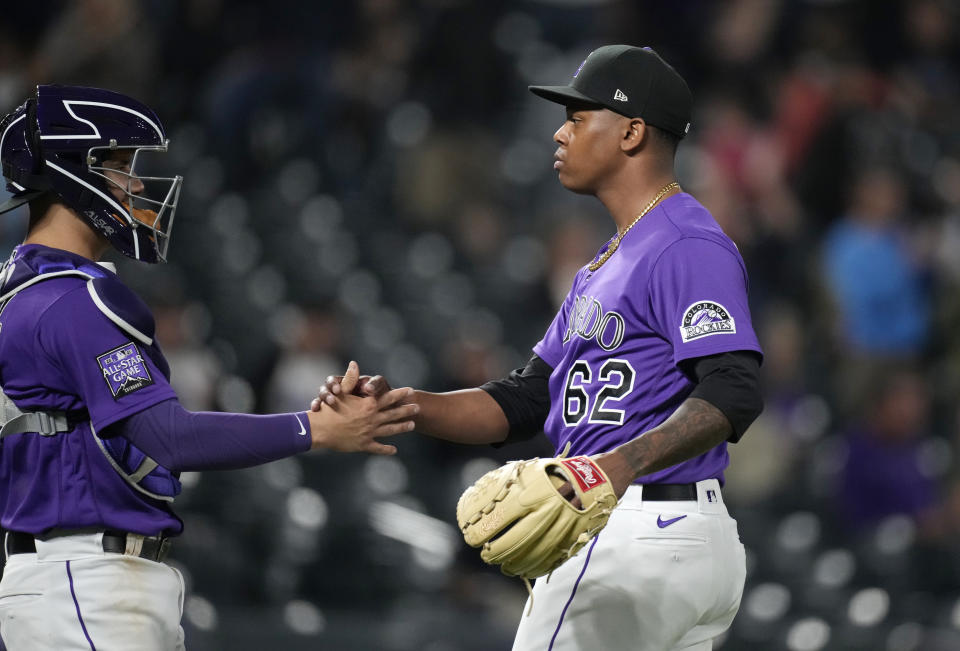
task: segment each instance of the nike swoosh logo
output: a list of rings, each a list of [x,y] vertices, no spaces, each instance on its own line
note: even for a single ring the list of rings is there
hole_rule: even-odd
[[[304,425],[302,420],[300,418],[299,414],[295,414],[295,418],[297,419],[298,423],[300,426],[300,430],[298,433],[299,435],[304,436],[306,435],[306,429]]]
[[[658,516],[657,522],[658,528],[664,528],[673,524],[682,519],[687,517],[686,515],[682,515],[668,520],[663,520],[662,516]]]

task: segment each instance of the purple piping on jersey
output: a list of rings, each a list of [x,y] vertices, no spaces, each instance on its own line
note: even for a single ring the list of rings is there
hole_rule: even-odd
[[[70,561],[66,561],[66,568],[68,576],[71,595],[76,608],[77,616],[87,641],[90,647],[91,651],[96,651],[96,648],[89,635],[82,616],[75,592],[72,574],[70,567]]]
[[[585,572],[594,548],[599,538],[599,533],[594,539],[589,549],[582,569],[574,585],[570,596],[564,607],[554,633],[549,644],[548,651],[552,651],[556,639],[563,622],[566,613],[569,606],[574,598],[580,582]]]

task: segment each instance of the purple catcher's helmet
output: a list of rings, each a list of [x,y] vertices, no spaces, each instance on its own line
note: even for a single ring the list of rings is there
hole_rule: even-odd
[[[145,152],[166,152],[169,142],[157,116],[150,108],[127,96],[107,90],[77,86],[39,85],[35,95],[0,121],[0,163],[12,198],[0,208],[1,214],[50,191],[127,256],[149,263],[165,261],[176,207],[183,177],[150,176],[141,154]]]

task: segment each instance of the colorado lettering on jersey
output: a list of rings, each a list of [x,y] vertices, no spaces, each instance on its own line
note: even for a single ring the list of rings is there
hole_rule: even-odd
[[[566,332],[563,341],[565,345],[574,334],[586,340],[595,339],[600,347],[608,352],[618,348],[624,339],[625,331],[625,322],[623,317],[615,311],[604,312],[602,305],[596,298],[580,295],[576,299],[571,311]]]
[[[152,385],[154,382],[144,361],[143,357],[135,343],[129,342],[97,357],[103,376],[115,399]]]

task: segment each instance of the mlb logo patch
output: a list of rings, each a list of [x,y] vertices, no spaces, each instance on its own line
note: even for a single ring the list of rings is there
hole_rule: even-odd
[[[115,399],[142,389],[154,383],[143,357],[136,344],[132,341],[96,357],[104,378]]]

